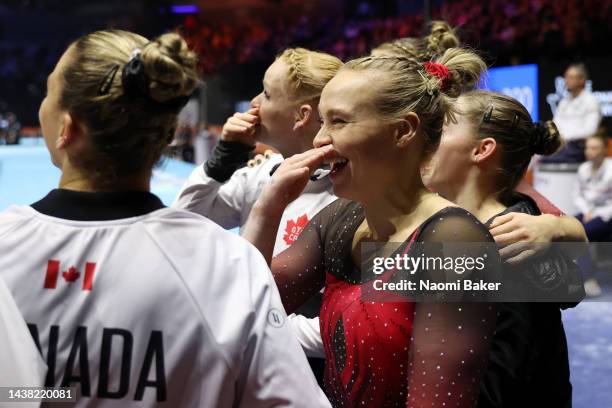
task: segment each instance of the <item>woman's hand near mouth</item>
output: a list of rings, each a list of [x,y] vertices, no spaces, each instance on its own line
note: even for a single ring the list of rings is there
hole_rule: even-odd
[[[246,145],[253,146],[257,143],[253,136],[260,121],[259,116],[259,108],[252,108],[245,112],[237,112],[226,121],[222,129],[221,139],[225,141],[238,142]]]
[[[330,144],[324,147],[312,149],[284,160],[275,172],[270,181],[263,190],[259,198],[253,207],[246,223],[242,229],[241,235],[259,249],[266,260],[270,265],[275,239],[280,221],[285,208],[301,194],[309,180],[310,174],[322,164],[324,160],[333,154],[333,148]]]
[[[284,160],[275,172],[267,186],[264,189],[256,204],[266,208],[266,213],[282,214],[286,206],[296,199],[301,194],[309,180],[309,176],[318,168],[320,167],[333,151],[331,144],[320,148],[315,148],[293,156]]]

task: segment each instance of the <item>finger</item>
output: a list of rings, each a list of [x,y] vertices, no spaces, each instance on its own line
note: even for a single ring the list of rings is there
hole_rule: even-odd
[[[292,180],[298,180],[302,178],[307,178],[309,171],[308,167],[302,167],[300,168],[292,169],[282,174],[282,175],[281,179],[285,181]]]
[[[525,242],[525,236],[521,230],[513,230],[504,234],[493,235],[494,239],[498,245],[503,246],[509,245],[515,243],[521,242],[521,241]]]
[[[498,226],[506,223],[512,220],[514,217],[513,213],[510,213],[495,217],[489,228],[490,229],[492,229]]]
[[[240,134],[244,133],[248,130],[246,127],[237,125],[230,124],[226,124],[224,127],[225,132],[227,133],[236,134]]]
[[[317,148],[313,148],[305,151],[301,153],[295,154],[286,159],[285,158],[285,162],[296,162],[304,159],[305,158],[318,154]]]
[[[528,249],[524,251],[513,257],[506,259],[506,263],[510,264],[511,265],[516,265],[522,263],[536,255],[538,253],[534,250],[532,249]]]
[[[325,156],[324,152],[314,152],[300,158],[296,158],[290,165],[295,168],[298,167],[305,167],[309,168],[311,172],[315,170],[322,165],[323,161],[325,160]]]
[[[316,149],[311,149],[311,150],[298,154],[292,156],[284,161],[281,167],[284,168],[291,168],[308,167],[313,170],[322,164],[325,157],[323,152]]]
[[[303,168],[292,169],[278,176],[274,181],[278,186],[282,186],[279,191],[284,191],[287,196],[299,195],[306,185],[309,179],[309,169],[306,167],[301,167]],[[293,196],[292,199],[296,199]]]
[[[503,224],[501,224],[493,228],[491,228],[491,226],[489,231],[494,238],[501,235],[510,233],[519,229],[515,222],[510,221]]]
[[[524,251],[530,249],[529,244],[524,242],[518,242],[511,244],[504,247],[499,250],[499,253],[502,259],[506,260],[515,257]]]
[[[233,117],[228,120],[229,125],[230,124],[246,127],[244,128],[252,128],[254,125],[255,124],[235,117]]]
[[[286,161],[288,160],[295,163],[305,160],[308,160],[314,157],[319,157],[317,156],[323,155],[324,158],[328,156],[331,151],[333,151],[333,147],[331,145],[327,145],[322,147],[310,149],[302,153],[296,154],[292,156],[288,159]]]
[[[259,121],[259,117],[255,115],[247,113],[235,113],[233,117],[247,122],[250,123],[256,123]]]

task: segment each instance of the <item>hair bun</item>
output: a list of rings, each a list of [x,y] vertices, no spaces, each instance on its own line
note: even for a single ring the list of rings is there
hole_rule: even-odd
[[[532,151],[536,154],[545,155],[549,155],[557,151],[561,145],[561,140],[560,135],[556,126],[552,121],[547,121],[545,122],[535,122],[533,125],[533,130],[531,143]]]
[[[481,74],[485,71],[487,67],[484,61],[474,52],[468,49],[460,47],[448,48],[442,55],[432,60],[447,67],[449,72],[450,78],[448,82],[448,88],[444,92],[446,95],[454,98],[459,96],[466,91],[471,90],[478,84]]]
[[[178,33],[168,33],[162,35],[144,47],[140,57],[144,65],[149,81],[149,94],[152,99],[159,102],[163,102],[190,95],[196,87],[198,77],[196,68],[197,64],[197,57],[189,48],[186,42]]]
[[[444,21],[433,21],[431,24],[430,33],[425,39],[427,50],[428,51],[433,54],[441,54],[446,50],[450,48],[460,47],[460,42],[452,26]]]

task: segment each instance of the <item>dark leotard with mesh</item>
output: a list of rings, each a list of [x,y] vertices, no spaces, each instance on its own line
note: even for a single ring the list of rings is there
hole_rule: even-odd
[[[415,303],[406,299],[396,301],[378,302],[364,300],[363,292],[372,286],[374,275],[360,272],[353,263],[351,255],[353,235],[366,216],[360,204],[340,199],[328,206],[315,217],[290,248],[273,259],[272,269],[285,306],[289,313],[325,285],[325,292],[320,315],[321,333],[327,358],[325,385],[329,397],[335,407],[471,407],[475,403],[495,323],[495,307],[486,303]],[[465,210],[455,207],[446,207],[423,222],[399,248],[410,256],[419,256],[412,247],[415,242],[493,242],[486,228]],[[498,251],[484,246],[467,254],[474,257],[485,255],[488,269],[499,268]],[[467,271],[461,278],[477,278],[477,271]]]

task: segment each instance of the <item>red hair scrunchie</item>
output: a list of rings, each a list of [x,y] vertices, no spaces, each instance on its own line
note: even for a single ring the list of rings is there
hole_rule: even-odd
[[[428,61],[421,64],[430,75],[439,79],[441,83],[440,87],[443,92],[447,90],[451,84],[452,78],[449,71],[448,67],[442,64],[436,62]]]

